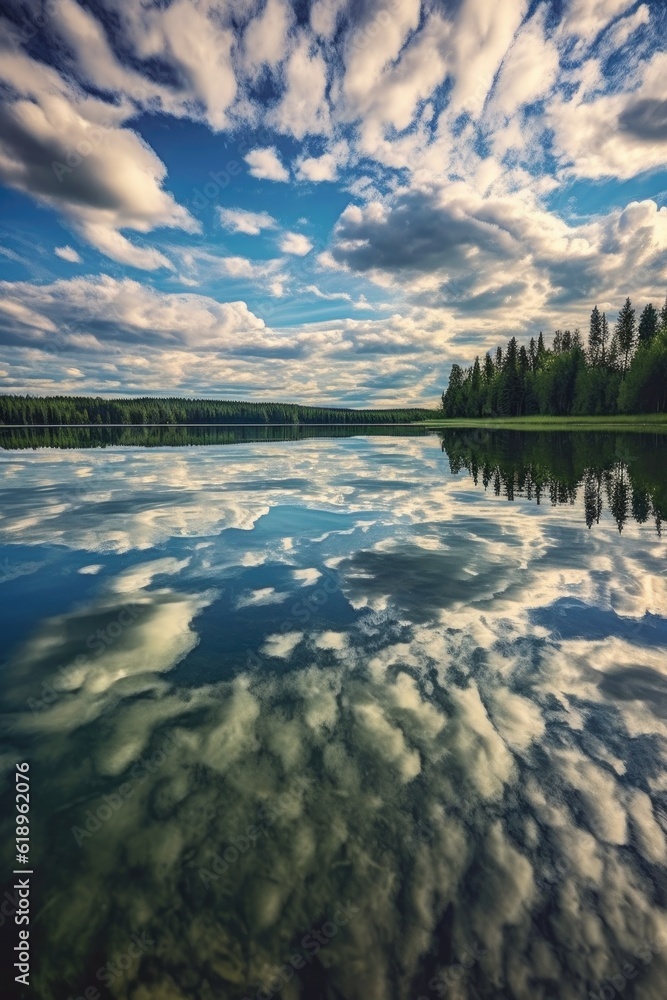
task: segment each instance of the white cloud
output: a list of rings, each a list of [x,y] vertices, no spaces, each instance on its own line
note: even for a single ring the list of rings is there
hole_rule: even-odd
[[[667,147],[667,115],[665,111],[664,81],[667,70],[667,53],[659,52],[641,67],[638,85],[630,92],[614,92],[598,96],[591,100],[584,100],[584,95],[577,95],[569,101],[562,98],[553,102],[547,111],[547,124],[554,129],[556,150],[566,173],[581,177],[630,179],[645,171],[664,168]]]
[[[651,19],[650,7],[644,2],[635,12],[619,20],[609,31],[604,39],[605,48],[612,52],[624,47],[632,34],[640,27],[650,23]]]
[[[241,209],[235,209],[219,208],[218,211],[220,220],[223,226],[233,232],[251,235],[258,235],[262,230],[276,228],[277,224],[275,219],[267,212],[254,212]]]
[[[77,251],[68,245],[61,247],[57,247],[53,250],[55,254],[62,259],[74,263],[81,263],[81,258]]]
[[[279,245],[281,250],[285,253],[300,256],[305,256],[312,250],[313,244],[305,235],[292,232],[287,232],[281,237]]]
[[[48,345],[48,335],[58,329],[64,339],[76,344],[76,337],[87,336],[92,348],[99,350],[102,344],[111,342],[174,345],[217,344],[221,349],[240,343],[251,333],[260,334],[266,327],[243,302],[220,303],[206,296],[160,292],[129,279],[117,280],[107,275],[96,279],[84,278],[57,281],[49,285],[0,282],[0,313],[4,313],[4,327],[21,340]],[[45,314],[58,318],[57,327]]]
[[[315,285],[312,284],[305,287],[305,291],[310,293],[323,300],[330,301],[342,300],[351,301],[351,294],[344,292],[336,292],[326,293],[322,291]]]
[[[247,65],[254,76],[265,64],[273,68],[284,59],[288,49],[287,36],[293,20],[293,13],[289,5],[279,0],[268,0],[262,13],[251,21],[245,31],[243,38]]]
[[[535,15],[518,33],[504,60],[493,96],[493,108],[510,117],[523,105],[533,102],[548,92],[556,81],[560,62],[557,48],[553,41],[545,36],[544,22],[546,15],[546,7],[544,13]]]
[[[333,155],[329,153],[318,157],[308,157],[299,161],[297,167],[297,175],[300,179],[318,182],[325,181],[334,181],[337,176],[337,165]]]
[[[614,19],[625,12],[634,5],[635,0],[572,0],[569,4],[565,6],[563,19],[559,27],[559,33],[563,36],[578,36],[580,40],[579,48],[594,41],[597,35]]]
[[[298,38],[289,57],[284,71],[285,85],[285,93],[278,105],[267,117],[282,133],[290,134],[301,140],[305,135],[328,134],[330,130],[329,110],[325,95],[327,80],[327,65],[321,52],[317,50],[306,33],[302,32]]]
[[[281,182],[287,182],[289,178],[289,173],[280,160],[275,147],[252,149],[244,158],[249,167],[251,176],[258,178]]]
[[[317,157],[302,157],[296,161],[296,175],[298,179],[314,182],[335,181],[338,176],[338,170],[347,160],[349,149],[347,142],[342,141],[333,145],[330,150]]]
[[[128,228],[145,234],[159,226],[177,227],[194,233],[199,223],[163,188],[167,168],[135,132],[122,126],[131,109],[84,96],[55,72],[18,51],[5,51],[0,62],[0,77],[16,95],[0,104],[0,180],[63,213],[80,235],[114,260],[147,270],[170,265],[168,259],[157,250],[132,244],[119,230]]]

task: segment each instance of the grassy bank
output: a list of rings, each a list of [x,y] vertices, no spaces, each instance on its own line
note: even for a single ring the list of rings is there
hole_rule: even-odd
[[[596,430],[651,432],[667,433],[667,414],[652,415],[642,414],[595,417],[561,417],[539,416],[504,418],[464,418],[428,420],[419,425],[423,427],[438,428],[448,427],[523,430]]]

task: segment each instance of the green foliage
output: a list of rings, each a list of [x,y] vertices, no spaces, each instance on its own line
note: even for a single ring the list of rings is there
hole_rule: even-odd
[[[621,387],[618,400],[619,410],[624,413],[662,413],[667,409],[667,329],[663,329],[658,337],[646,343],[640,345]]]
[[[204,399],[162,398],[153,397],[114,399],[66,396],[41,397],[0,395],[0,425],[122,425],[237,424],[289,425],[314,424],[394,424],[426,420],[434,416],[434,411],[415,408],[372,410],[361,410],[304,406],[296,404],[258,403]]]
[[[643,311],[639,323],[638,336],[639,344],[646,344],[653,340],[658,330],[659,322],[659,315],[653,304],[648,304]]]
[[[453,366],[448,389],[443,395],[443,413],[449,419],[466,417],[573,416],[603,416],[621,413],[667,413],[667,301],[660,315],[650,303],[641,314],[638,335],[634,309],[628,297],[621,311],[611,340],[606,315],[595,306],[591,316],[587,350],[583,348],[579,331],[556,330],[550,350],[546,347],[541,331],[537,342],[532,338],[528,347],[518,345],[513,336],[504,351],[498,346],[494,358],[488,353],[481,363],[478,357],[472,367],[464,369],[458,364]]]

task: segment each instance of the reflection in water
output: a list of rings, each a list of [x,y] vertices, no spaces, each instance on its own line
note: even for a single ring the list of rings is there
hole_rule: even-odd
[[[118,1000],[269,1000],[436,1000],[611,997],[661,1000],[667,973],[667,721],[665,545],[648,523],[628,518],[622,534],[604,510],[586,530],[585,469],[603,477],[625,461],[629,511],[638,482],[659,510],[665,490],[665,448],[653,458],[634,437],[590,444],[562,437],[523,455],[532,483],[563,482],[570,491],[566,505],[534,505],[514,443],[503,434],[498,440],[446,438],[452,474],[437,437],[370,437],[239,444],[234,448],[4,452],[0,564],[25,569],[2,582],[7,657],[0,678],[7,768],[29,759],[32,773],[32,852],[36,869],[33,978],[25,997],[65,1000],[92,988]],[[484,466],[514,482],[514,505],[456,475],[467,467],[484,482]],[[0,831],[4,870],[12,870],[10,817]],[[3,948],[13,945],[13,924],[3,927]]]
[[[522,496],[539,504],[547,498],[551,504],[573,504],[581,491],[583,497],[585,521],[589,528],[599,522],[605,502],[621,532],[629,517],[641,524],[653,519],[658,535],[667,513],[667,489],[661,464],[664,460],[665,438],[660,435],[638,434],[632,435],[578,432],[531,432],[446,429],[440,432],[442,448],[449,458],[451,473],[458,474],[463,468],[468,471],[477,486],[480,480],[485,489],[491,485],[496,495],[511,500]]]
[[[0,427],[0,449],[73,448],[101,448],[113,446],[152,447],[168,447],[239,444],[255,442],[272,442],[293,441],[317,438],[339,438],[370,434],[374,436],[409,437],[422,436],[430,433],[427,429],[416,426],[391,426],[375,425],[371,427],[350,425],[267,425],[137,426],[82,427],[54,427],[32,428]]]

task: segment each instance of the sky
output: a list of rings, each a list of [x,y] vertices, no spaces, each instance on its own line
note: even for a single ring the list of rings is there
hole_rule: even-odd
[[[430,0],[89,0],[5,0],[0,17],[0,393],[124,395],[183,395],[350,406],[437,405],[452,362],[466,364],[514,335],[523,339],[558,328],[586,328],[593,304],[613,320],[628,294],[637,307],[663,304],[667,290],[667,3],[663,0]]]

